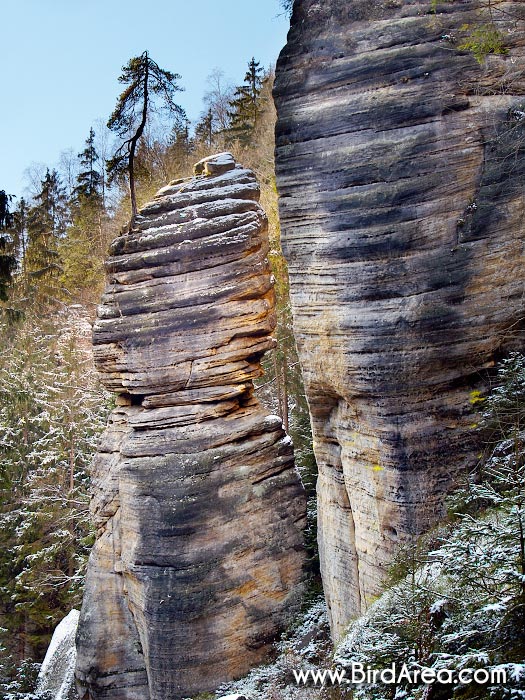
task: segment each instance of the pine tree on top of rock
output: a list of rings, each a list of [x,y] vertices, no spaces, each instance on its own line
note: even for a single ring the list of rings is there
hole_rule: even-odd
[[[177,83],[181,76],[162,69],[150,57],[146,50],[140,56],[131,58],[123,69],[118,81],[127,86],[118,99],[116,107],[108,121],[108,128],[116,133],[122,141],[111,159],[107,160],[107,170],[110,183],[127,173],[130,192],[132,215],[131,226],[137,214],[134,167],[137,149],[149,118],[157,103],[161,102],[162,108],[172,116],[177,123],[182,123],[186,116],[183,108],[174,101],[175,92],[183,90]]]

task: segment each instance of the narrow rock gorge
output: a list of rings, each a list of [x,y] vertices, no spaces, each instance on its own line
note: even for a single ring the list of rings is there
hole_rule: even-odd
[[[444,514],[443,500],[458,472],[469,467],[477,452],[476,414],[495,361],[512,347],[523,347],[524,292],[523,183],[525,172],[525,80],[523,2],[437,2],[424,1],[296,0],[288,42],[278,60],[274,94],[278,111],[276,158],[283,247],[289,266],[294,325],[312,419],[318,470],[319,543],[322,572],[334,639],[339,639],[350,619],[363,611],[380,590],[388,565],[398,545],[430,527]],[[467,45],[486,36],[497,37],[501,52],[478,62]]]
[[[92,512],[98,530],[91,557],[77,636],[77,681],[80,697],[101,700],[162,700],[185,697],[216,688],[223,681],[239,676],[266,657],[271,642],[282,628],[300,592],[304,556],[301,532],[305,517],[304,493],[294,466],[293,447],[278,417],[269,415],[254,398],[253,380],[261,374],[260,359],[275,343],[270,335],[275,325],[274,293],[266,255],[268,250],[266,217],[258,203],[259,189],[253,173],[236,164],[230,154],[219,154],[198,165],[196,177],[171,183],[140,211],[130,232],[123,233],[113,242],[107,266],[108,283],[93,331],[95,362],[105,385],[117,395],[115,407],[94,463]]]

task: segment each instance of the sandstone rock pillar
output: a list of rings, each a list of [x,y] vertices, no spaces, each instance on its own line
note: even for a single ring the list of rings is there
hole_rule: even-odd
[[[470,466],[477,456],[476,399],[488,386],[487,371],[508,348],[523,344],[524,255],[523,234],[525,157],[525,80],[523,3],[461,1],[437,3],[434,12],[430,0],[379,1],[361,0],[296,0],[288,42],[278,61],[274,94],[278,113],[276,159],[283,247],[289,266],[294,325],[312,419],[318,468],[319,538],[322,571],[334,638],[339,638],[350,619],[364,609],[381,588],[386,569],[397,546],[431,526],[443,513],[443,502],[457,472]],[[506,51],[480,63],[461,45],[480,28],[499,31]]]
[[[171,183],[140,211],[132,231],[114,240],[107,266],[107,288],[99,308],[93,336],[95,360],[104,384],[117,394],[117,403],[94,463],[92,511],[98,530],[88,569],[85,595],[77,637],[77,679],[81,697],[99,700],[169,700],[215,689],[220,682],[239,676],[264,659],[270,643],[282,627],[300,587],[303,558],[301,531],[305,516],[304,493],[294,466],[292,445],[278,417],[268,415],[253,396],[253,379],[261,374],[260,357],[274,345],[270,334],[275,324],[274,294],[267,259],[266,217],[258,204],[259,190],[253,173],[236,164],[228,153],[201,162],[196,177]]]

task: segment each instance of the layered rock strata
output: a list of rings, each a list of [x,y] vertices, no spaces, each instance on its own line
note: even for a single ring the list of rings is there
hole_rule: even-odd
[[[77,640],[78,657],[76,674],[81,697],[102,700],[167,700],[214,689],[222,681],[236,677],[263,660],[273,639],[281,628],[300,585],[303,558],[301,530],[305,516],[304,494],[294,466],[292,445],[278,417],[268,415],[254,398],[253,379],[261,374],[260,358],[275,343],[270,335],[275,325],[274,294],[267,259],[266,217],[258,204],[259,190],[253,173],[234,163],[232,156],[221,154],[201,166],[198,172],[211,173],[170,184],[139,212],[132,231],[115,239],[107,265],[108,281],[93,333],[95,360],[104,384],[117,394],[117,403],[94,463],[92,511],[98,530],[89,565]]]
[[[319,541],[322,572],[334,638],[339,638],[350,619],[364,609],[380,589],[387,566],[399,544],[431,526],[443,514],[443,500],[458,471],[467,468],[477,457],[476,411],[488,381],[487,369],[510,347],[522,345],[524,309],[523,180],[525,173],[525,82],[523,2],[438,2],[433,13],[430,1],[296,0],[288,42],[277,63],[275,94],[278,113],[276,161],[284,252],[289,266],[294,325],[311,413],[319,471],[318,486]],[[466,47],[489,37],[503,41],[504,55],[488,55],[481,65]]]

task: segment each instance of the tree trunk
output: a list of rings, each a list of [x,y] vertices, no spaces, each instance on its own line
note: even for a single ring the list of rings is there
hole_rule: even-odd
[[[73,435],[70,440],[69,459],[69,489],[71,493],[74,488],[75,463],[74,442]]]
[[[149,57],[147,52],[145,52],[144,85],[142,117],[137,130],[131,140],[128,164],[129,168],[129,178],[131,205],[132,212],[130,226],[130,231],[133,226],[137,213],[137,208],[135,186],[134,163],[136,149],[138,142],[143,134],[147,118],[147,114],[149,99],[148,89],[149,69]]]
[[[133,140],[130,147],[129,162],[129,184],[131,204],[131,216],[130,229],[133,227],[134,221],[136,217],[137,211],[135,188],[134,167],[135,145],[135,140]]]
[[[277,361],[277,349],[274,349],[273,354],[274,373],[278,403],[278,408],[280,417],[283,418],[283,407],[281,387],[281,377]]]
[[[283,363],[281,371],[282,371],[282,396],[283,402],[282,415],[284,427],[285,430],[288,434],[289,426],[289,410],[288,401],[287,378],[287,359],[286,350],[287,349],[283,348]]]

